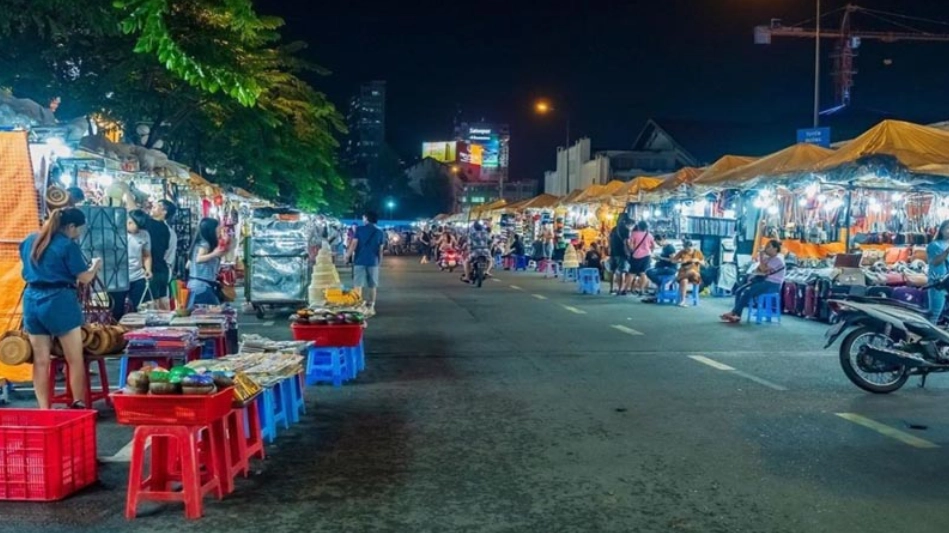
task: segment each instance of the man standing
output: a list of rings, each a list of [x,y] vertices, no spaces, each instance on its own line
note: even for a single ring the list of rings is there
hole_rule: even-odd
[[[347,250],[347,259],[352,260],[353,266],[354,286],[360,289],[367,308],[367,316],[375,315],[375,304],[379,279],[379,270],[386,239],[384,232],[376,226],[379,218],[375,212],[369,211],[364,216],[364,225],[357,228]]]

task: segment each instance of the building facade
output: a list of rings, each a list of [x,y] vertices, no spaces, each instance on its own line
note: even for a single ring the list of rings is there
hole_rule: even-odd
[[[371,186],[376,185],[380,178],[378,165],[380,157],[385,146],[386,81],[371,81],[360,86],[358,93],[351,99],[347,119],[349,134],[345,144],[344,161],[354,182],[361,183]]]

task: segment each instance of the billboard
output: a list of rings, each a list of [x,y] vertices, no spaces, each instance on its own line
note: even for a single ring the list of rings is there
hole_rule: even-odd
[[[443,141],[439,142],[423,142],[422,149],[422,159],[429,157],[443,163],[455,163],[458,159],[457,143],[454,141]]]

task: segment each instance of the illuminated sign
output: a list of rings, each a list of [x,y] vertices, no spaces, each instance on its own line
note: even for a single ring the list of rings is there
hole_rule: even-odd
[[[445,141],[443,142],[424,142],[422,146],[422,158],[431,158],[443,163],[455,163],[458,159],[457,143],[454,141]]]

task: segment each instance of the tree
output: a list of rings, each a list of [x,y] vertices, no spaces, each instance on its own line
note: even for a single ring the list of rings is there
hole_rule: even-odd
[[[161,141],[170,157],[201,172],[212,171],[214,180],[239,185],[266,198],[294,202],[307,209],[348,201],[346,188],[337,171],[335,135],[345,132],[341,116],[325,97],[298,77],[303,70],[326,72],[297,58],[303,44],[279,44],[280,19],[257,16],[249,0],[118,0],[87,0],[81,4],[50,0],[0,0],[0,11],[11,16],[0,20],[0,85],[43,98],[59,94],[67,97],[64,107],[78,113],[99,113],[124,125],[130,133],[140,124],[148,125],[149,134],[144,144],[151,149]]]

